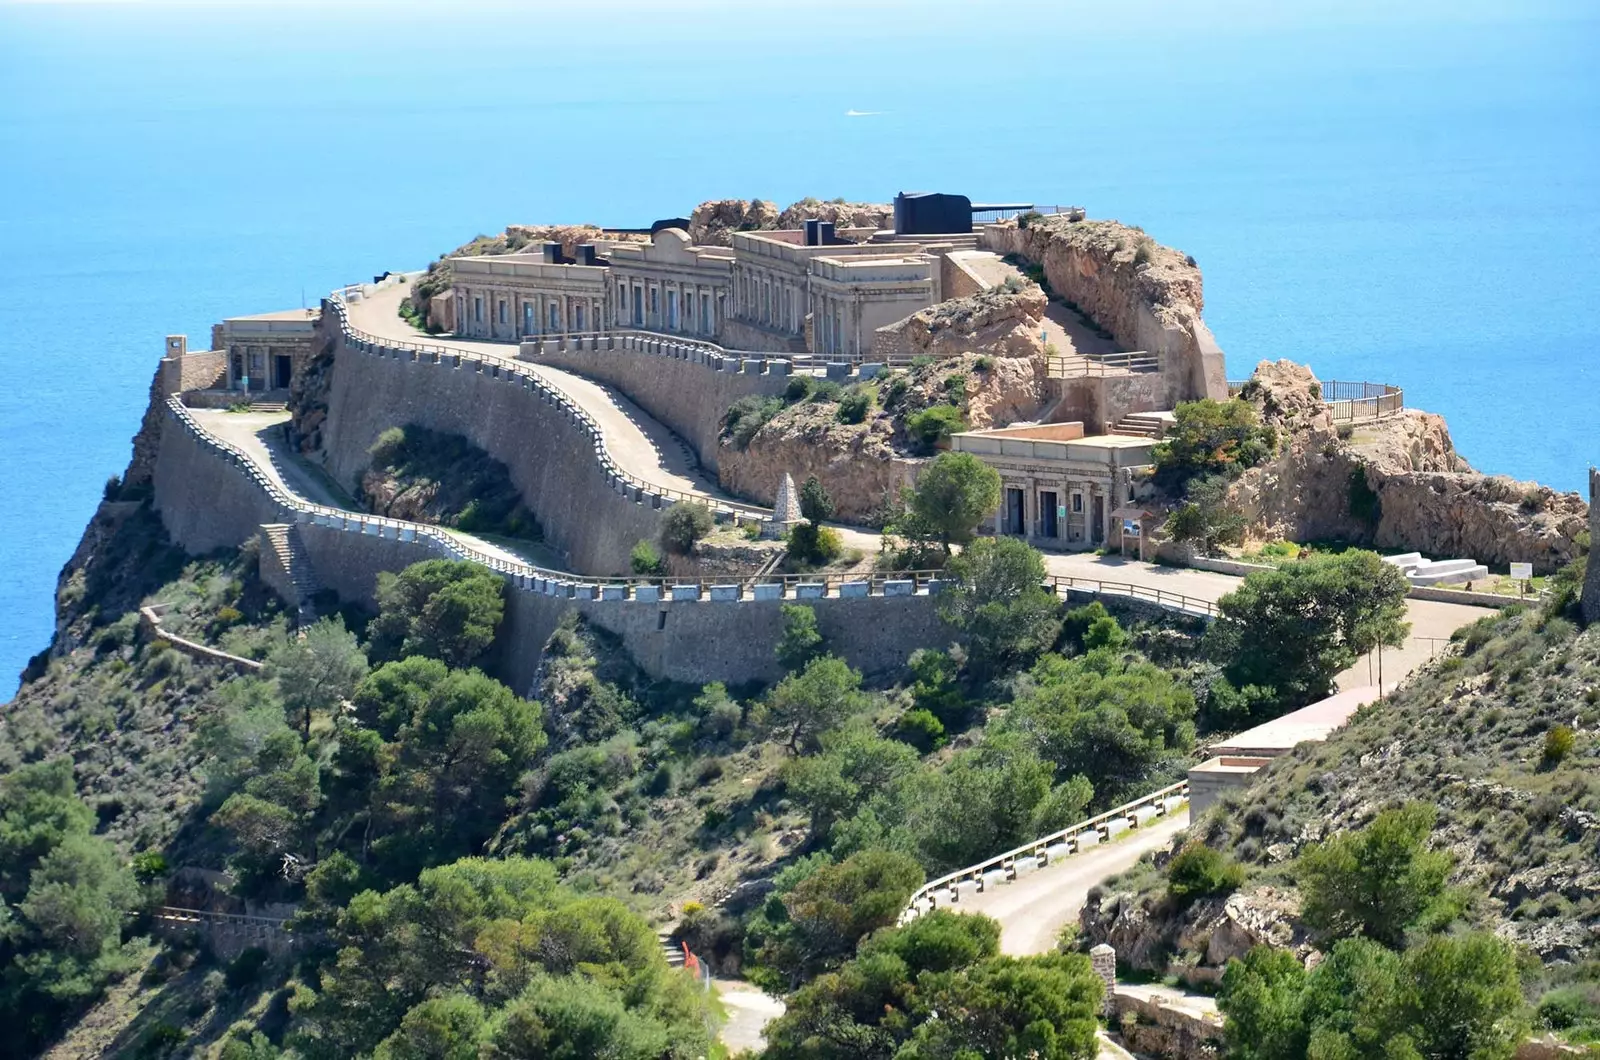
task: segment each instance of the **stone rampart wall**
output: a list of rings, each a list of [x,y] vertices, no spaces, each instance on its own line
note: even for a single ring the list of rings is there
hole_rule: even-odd
[[[960,260],[948,254],[940,255],[941,298],[947,300],[975,295],[988,288],[986,283]]]
[[[164,395],[196,390],[208,390],[220,385],[225,378],[227,369],[227,352],[222,350],[187,353],[181,357],[163,359],[161,363],[162,373],[162,388]]]
[[[1046,417],[1049,422],[1083,422],[1088,433],[1103,433],[1129,413],[1172,409],[1184,396],[1174,385],[1171,376],[1164,373],[1145,373],[1132,375],[1050,380],[1056,401]]]
[[[780,395],[789,381],[787,375],[755,374],[718,368],[704,361],[635,349],[542,352],[530,359],[611,385],[690,444],[703,466],[716,470],[721,422],[730,405],[748,395]]]
[[[805,338],[782,334],[746,322],[726,318],[719,321],[717,343],[726,348],[778,354],[795,354],[808,352],[809,345]]]
[[[259,531],[261,524],[293,520],[268,495],[256,488],[245,473],[182,424],[168,419],[161,430],[153,477],[153,503],[170,537],[189,554],[202,555],[221,548],[236,548]]]
[[[385,428],[410,424],[461,435],[508,467],[513,482],[543,527],[548,544],[562,552],[573,570],[607,575],[627,571],[629,552],[639,539],[656,539],[667,502],[619,483],[604,468],[593,437],[571,409],[527,378],[468,357],[428,360],[408,351],[369,352],[348,343],[336,332],[331,386],[322,434],[327,469],[352,491],[370,462],[368,450]]]

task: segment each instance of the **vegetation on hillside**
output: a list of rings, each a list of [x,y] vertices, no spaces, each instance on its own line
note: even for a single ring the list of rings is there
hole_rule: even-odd
[[[1172,539],[1212,555],[1223,545],[1241,543],[1248,522],[1226,496],[1229,482],[1270,457],[1277,447],[1277,432],[1273,427],[1261,424],[1253,405],[1238,398],[1220,402],[1209,399],[1180,403],[1174,411],[1175,421],[1152,450],[1154,483],[1179,502],[1169,516],[1164,529]]]
[[[541,526],[525,504],[506,467],[460,435],[437,432],[413,424],[384,430],[370,449],[371,463],[361,482],[362,502],[373,513],[451,527],[472,533],[488,533],[537,541],[542,538]]]
[[[1175,950],[1187,927],[1217,915],[1221,896],[1235,892],[1289,911],[1297,937],[1331,955],[1308,976],[1296,956],[1261,951],[1229,970],[1222,994],[1235,1056],[1361,1056],[1375,1042],[1391,1042],[1399,1056],[1509,1056],[1519,1027],[1556,1032],[1575,1042],[1600,1042],[1600,901],[1593,883],[1600,875],[1594,836],[1600,819],[1600,744],[1600,632],[1577,630],[1571,594],[1555,594],[1539,609],[1512,608],[1458,632],[1453,649],[1323,743],[1304,745],[1268,768],[1250,791],[1231,795],[1195,826],[1184,855],[1168,863],[1169,882],[1145,868],[1109,885],[1102,914],[1139,907],[1163,941],[1143,954],[1155,972],[1199,958]],[[1194,847],[1203,842],[1210,867],[1194,868]],[[1175,901],[1180,888],[1205,879],[1194,894]]]

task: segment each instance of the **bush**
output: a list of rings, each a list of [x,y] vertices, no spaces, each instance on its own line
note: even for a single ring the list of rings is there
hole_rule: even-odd
[[[121,476],[113,475],[106,480],[103,490],[103,499],[108,502],[117,500],[121,492],[122,486]]]
[[[936,405],[909,416],[906,420],[906,432],[925,451],[931,451],[944,442],[953,434],[965,430],[967,425],[964,417],[959,409],[950,405]]]
[[[1544,768],[1553,768],[1567,758],[1573,750],[1576,742],[1576,736],[1573,729],[1564,724],[1559,724],[1546,731],[1541,763]]]
[[[169,871],[169,865],[163,854],[157,851],[144,851],[134,856],[131,862],[131,870],[137,882],[145,886],[166,876]]]
[[[802,402],[809,398],[815,388],[815,379],[809,375],[792,376],[785,388],[783,396],[785,401],[792,404]]]
[[[746,449],[754,435],[774,416],[784,408],[784,402],[781,398],[749,395],[731,405],[723,420],[723,434],[738,450]]]
[[[383,430],[368,451],[373,465],[377,467],[391,468],[400,458],[405,446],[406,438],[405,432],[401,427],[395,426]]]
[[[872,388],[863,384],[856,384],[846,389],[840,397],[837,418],[842,422],[848,424],[858,424],[863,422],[872,408],[875,395]]]
[[[1168,864],[1167,894],[1170,900],[1180,906],[1186,906],[1200,898],[1231,893],[1243,884],[1245,876],[1243,868],[1215,849],[1200,842],[1190,842]]]
[[[813,524],[822,522],[830,518],[834,513],[835,507],[831,498],[816,476],[809,476],[800,487],[798,501],[802,516]]]
[[[1020,213],[1016,218],[1016,224],[1019,229],[1025,230],[1035,223],[1043,219],[1043,215],[1039,212],[1035,210],[1030,210]]]
[[[994,365],[994,360],[991,356],[983,355],[975,359],[973,365],[974,371],[987,372],[993,369]]]
[[[1274,429],[1260,424],[1253,406],[1239,398],[1223,402],[1204,400],[1179,403],[1174,412],[1175,420],[1166,437],[1152,449],[1156,481],[1164,488],[1174,491],[1182,489],[1192,479],[1206,475],[1219,474],[1231,479],[1269,457],[1276,447],[1277,437]]]
[[[697,502],[680,502],[672,504],[663,517],[660,532],[662,544],[667,551],[686,556],[692,552],[696,543],[710,533],[715,523],[714,515],[705,504]]]
[[[926,754],[942,746],[945,742],[945,727],[935,715],[926,709],[912,709],[901,715],[895,726],[895,736]]]
[[[1371,527],[1376,525],[1381,517],[1381,503],[1378,494],[1368,483],[1365,468],[1358,466],[1351,471],[1348,487],[1348,503],[1351,516]]]
[[[809,399],[812,403],[828,403],[837,401],[844,388],[840,383],[830,380],[821,380],[816,382]]]
[[[666,574],[666,565],[664,559],[653,545],[649,541],[641,540],[632,548],[630,555],[630,566],[633,573],[638,576],[645,577],[660,576]]]
[[[881,392],[881,400],[885,408],[895,408],[910,389],[910,379],[904,372],[895,372],[888,379]]]
[[[793,527],[789,533],[788,545],[791,555],[802,563],[825,564],[834,561],[843,553],[843,540],[837,530],[807,522]]]

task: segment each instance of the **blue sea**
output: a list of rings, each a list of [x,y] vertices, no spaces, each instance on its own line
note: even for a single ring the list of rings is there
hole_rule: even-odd
[[[53,585],[109,477],[125,465],[165,334],[184,331],[200,349],[221,317],[311,304],[333,285],[424,262],[476,234],[520,222],[647,223],[713,197],[887,199],[901,189],[955,191],[976,199],[1083,205],[1194,254],[1205,272],[1208,320],[1239,378],[1263,357],[1307,360],[1322,377],[1400,383],[1412,404],[1445,414],[1461,451],[1479,468],[1575,490],[1600,454],[1595,308],[1600,282],[1600,15],[1592,0],[1074,3],[628,1],[602,4],[125,3],[0,3],[0,657],[0,696],[51,635]]]

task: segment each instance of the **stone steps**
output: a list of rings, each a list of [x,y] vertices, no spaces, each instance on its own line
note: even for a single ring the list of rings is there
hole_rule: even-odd
[[[249,411],[253,413],[268,413],[277,414],[287,412],[287,405],[283,402],[252,402],[249,406]]]
[[[685,962],[682,949],[677,943],[673,942],[666,932],[657,933],[663,956],[670,967],[678,968],[683,966]]]
[[[1156,439],[1163,437],[1168,427],[1173,421],[1173,414],[1169,411],[1147,411],[1127,414],[1109,429],[1110,434],[1144,437]]]
[[[303,628],[315,621],[316,616],[312,600],[322,587],[304,550],[295,524],[263,524],[264,545],[272,550],[279,564],[288,574],[296,595],[297,627]]]

